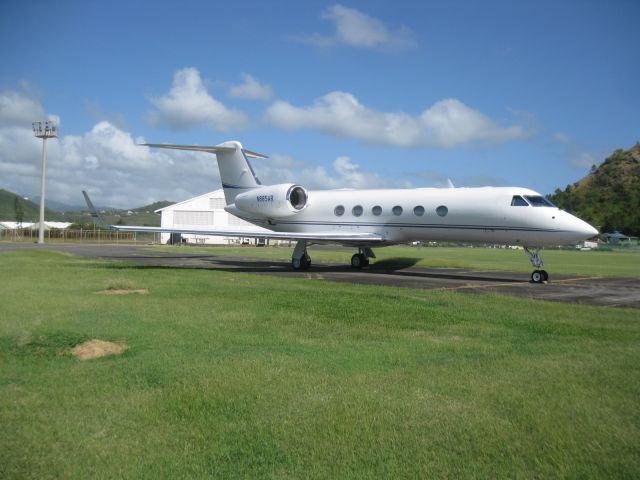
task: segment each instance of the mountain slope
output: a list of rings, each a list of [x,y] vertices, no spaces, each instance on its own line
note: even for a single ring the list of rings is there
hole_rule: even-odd
[[[146,213],[144,212],[152,213],[156,210],[160,209],[173,204],[177,202],[173,202],[164,200],[162,201],[158,201],[151,204],[133,209],[132,211],[138,213]]]
[[[35,222],[39,220],[39,206],[30,200],[26,200],[20,196],[6,190],[0,188],[0,221],[12,221]],[[45,208],[45,220],[50,221],[62,221],[62,215]],[[22,219],[18,218],[22,211]]]
[[[558,189],[547,197],[558,206],[576,215],[595,226],[603,232],[618,230],[628,235],[640,236],[640,143],[627,150],[619,149],[614,152],[598,167],[594,166],[588,175],[573,185],[569,185],[563,190]]]
[[[168,201],[159,201],[148,205],[136,208],[130,210],[124,209],[115,209],[104,207],[98,209],[104,212],[103,216],[108,223],[117,223],[123,225],[160,226],[160,215],[154,213],[155,210],[176,203]],[[39,205],[16,194],[0,188],[0,221],[18,221],[19,211],[23,212],[21,222],[37,222],[39,217]],[[75,211],[67,211],[63,213],[45,209],[45,221],[63,221],[88,225],[92,223],[86,213],[87,209],[83,207]]]

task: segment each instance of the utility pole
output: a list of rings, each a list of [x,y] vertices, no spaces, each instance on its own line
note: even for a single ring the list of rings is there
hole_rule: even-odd
[[[39,226],[39,231],[38,244],[44,244],[44,232],[45,222],[44,218],[45,206],[45,187],[46,165],[46,140],[49,138],[56,138],[58,135],[58,131],[57,126],[54,121],[49,120],[45,121],[37,121],[32,123],[32,127],[35,137],[43,139],[42,147],[41,170],[40,199]]]

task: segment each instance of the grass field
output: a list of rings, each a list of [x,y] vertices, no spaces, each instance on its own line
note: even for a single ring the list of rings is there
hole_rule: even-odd
[[[453,247],[427,247],[419,248],[404,246],[393,246],[374,249],[377,259],[373,261],[372,268],[377,262],[380,267],[399,259],[403,261],[410,260],[419,266],[439,268],[457,268],[475,270],[487,270],[531,272],[533,270],[523,250],[495,249],[479,247],[475,248]],[[613,276],[618,277],[640,277],[640,249],[618,249],[613,251],[543,250],[542,255],[546,267],[550,273]],[[256,256],[269,259],[290,260],[293,249],[285,247],[271,248],[257,248],[252,246],[240,247],[191,247],[159,246],[154,248],[180,250],[187,252],[243,256]],[[313,262],[335,262],[347,264],[356,249],[323,249],[310,247],[309,252]]]
[[[44,251],[0,254],[0,478],[543,478],[638,478],[640,471],[640,325],[638,311],[530,301],[506,297],[340,284],[213,271],[157,268],[93,261]],[[69,354],[72,346],[92,337],[128,345],[124,354],[81,362]],[[148,295],[99,295],[106,288],[148,289]]]

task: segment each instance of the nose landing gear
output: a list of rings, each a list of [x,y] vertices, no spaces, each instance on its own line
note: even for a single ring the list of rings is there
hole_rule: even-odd
[[[524,248],[527,255],[528,255],[531,265],[537,269],[533,271],[531,275],[531,281],[534,283],[544,283],[549,280],[549,276],[546,271],[541,269],[544,265],[540,255],[540,248],[535,248],[533,253],[529,248],[525,246]]]
[[[544,270],[534,270],[531,275],[531,281],[534,283],[542,283],[547,282],[549,277],[547,272]]]

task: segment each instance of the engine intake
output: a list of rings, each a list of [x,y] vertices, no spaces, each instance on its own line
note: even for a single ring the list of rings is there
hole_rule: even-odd
[[[299,210],[303,209],[307,203],[307,194],[304,188],[296,185],[290,188],[287,193],[287,198],[290,204],[294,209]]]
[[[293,184],[278,184],[280,185],[267,186],[253,189],[247,192],[237,195],[235,199],[235,205],[238,209],[248,213],[257,214],[272,218],[285,217],[298,213],[308,206],[308,195],[306,190],[301,186]]]

